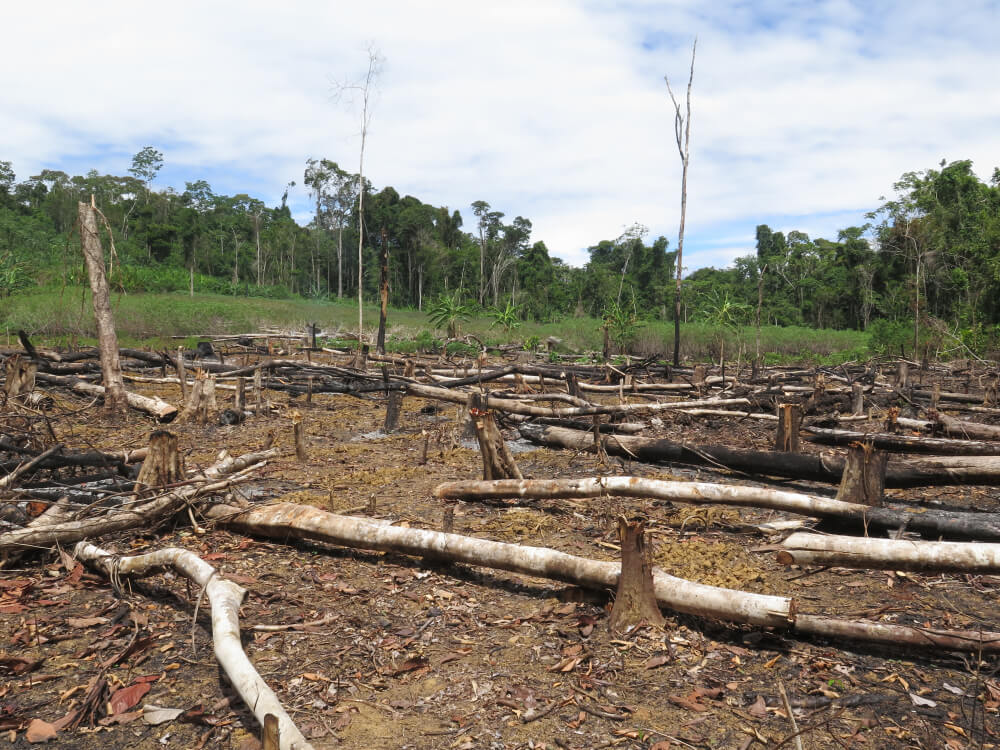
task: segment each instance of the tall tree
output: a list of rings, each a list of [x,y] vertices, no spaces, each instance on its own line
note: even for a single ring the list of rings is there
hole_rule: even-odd
[[[675,109],[675,138],[682,165],[681,194],[681,206],[676,263],[675,313],[675,328],[673,362],[674,366],[679,366],[680,324],[682,281],[683,262],[682,257],[686,214],[687,192],[687,180],[690,151],[691,88],[692,89],[697,39],[695,38],[692,49],[691,63],[686,100],[686,112],[682,114],[680,106],[671,88],[668,76],[664,76],[668,92]]]

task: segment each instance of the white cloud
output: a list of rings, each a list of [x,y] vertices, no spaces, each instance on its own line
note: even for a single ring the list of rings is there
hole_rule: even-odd
[[[124,173],[130,155],[149,143],[163,149],[177,187],[202,175],[276,203],[289,179],[301,180],[305,158],[324,156],[356,171],[358,113],[331,100],[332,82],[358,78],[365,68],[367,42],[374,42],[386,58],[371,128],[366,171],[372,182],[461,210],[471,230],[470,201],[484,199],[510,217],[525,215],[553,253],[579,265],[586,260],[583,247],[619,235],[623,226],[639,221],[676,242],[679,208],[679,161],[673,139],[673,113],[662,78],[665,71],[679,94],[686,85],[691,39],[699,37],[694,89],[686,267],[718,262],[753,246],[753,226],[775,216],[831,237],[839,227],[859,223],[902,172],[935,166],[941,159],[971,158],[984,177],[995,167],[1000,98],[993,80],[1000,58],[991,37],[998,27],[996,3],[970,0],[952,8],[927,0],[869,5],[845,0],[700,3],[693,0],[600,3],[566,0],[493,4],[460,2],[335,4],[322,2],[175,2],[168,6],[102,1],[17,4],[5,10],[7,59],[20,62],[0,69],[0,158],[12,160],[20,177],[83,160],[102,171]],[[730,241],[735,226],[746,228],[746,237]]]

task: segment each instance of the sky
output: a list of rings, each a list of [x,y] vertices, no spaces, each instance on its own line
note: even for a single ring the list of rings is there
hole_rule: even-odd
[[[185,182],[205,178],[218,194],[248,193],[275,206],[292,179],[289,201],[298,220],[308,221],[310,199],[301,179],[307,158],[329,158],[353,173],[359,168],[361,104],[344,86],[363,78],[372,48],[383,60],[373,94],[363,169],[377,190],[386,186],[462,213],[466,231],[476,231],[470,203],[484,199],[508,221],[520,215],[533,221],[533,239],[573,266],[587,262],[586,248],[640,223],[676,248],[680,211],[681,168],[665,74],[684,107],[693,41],[697,39],[691,107],[690,158],[684,256],[685,269],[724,265],[753,250],[756,225],[834,239],[838,230],[863,223],[904,172],[936,168],[942,160],[971,159],[983,180],[1000,164],[1000,1],[874,0],[645,0],[369,1],[355,4],[313,0],[154,3],[38,0],[4,7],[5,64],[0,67],[0,160],[10,160],[20,181],[44,168],[125,175],[134,154],[149,144],[163,152],[165,164],[153,187],[183,190]]]

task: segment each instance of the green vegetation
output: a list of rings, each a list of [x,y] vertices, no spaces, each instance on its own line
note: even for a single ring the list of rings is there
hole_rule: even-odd
[[[676,259],[663,236],[647,243],[647,229],[636,223],[619,237],[591,245],[587,265],[577,269],[549,256],[545,243],[532,240],[532,221],[519,215],[506,224],[504,214],[482,200],[472,203],[476,225],[466,233],[460,213],[371,185],[325,158],[306,161],[303,178],[315,202],[315,213],[305,227],[293,220],[285,198],[275,207],[245,194],[218,195],[204,179],[186,183],[183,191],[152,189],[164,157],[148,146],[135,155],[125,177],[91,172],[79,177],[49,169],[18,182],[11,162],[0,161],[0,314],[33,332],[82,330],[85,317],[77,288],[86,281],[74,231],[78,201],[93,198],[105,219],[103,230],[111,283],[124,304],[141,292],[170,295],[170,305],[137,308],[119,322],[139,338],[173,324],[180,330],[210,328],[216,319],[246,315],[234,329],[245,330],[281,309],[295,310],[313,300],[337,320],[357,294],[358,258],[349,248],[363,246],[362,296],[376,313],[379,256],[388,251],[392,326],[439,327],[453,335],[463,318],[489,315],[508,338],[522,323],[524,337],[556,335],[572,347],[600,348],[598,316],[609,321],[619,347],[652,352],[661,349],[661,324],[673,319],[668,304]],[[834,241],[758,226],[755,251],[736,259],[729,269],[697,269],[684,282],[681,318],[691,342],[681,342],[690,357],[702,347],[717,354],[739,347],[742,326],[759,317],[763,326],[798,327],[788,335],[797,342],[812,337],[822,357],[840,349],[823,345],[833,334],[803,335],[803,329],[863,331],[874,325],[871,352],[916,355],[954,352],[990,354],[1000,349],[1000,170],[985,184],[964,160],[932,169],[907,173],[894,186],[895,196],[871,213],[868,226],[843,228]],[[774,353],[788,349],[762,332],[762,351]],[[364,194],[364,237],[358,237],[359,182]],[[703,325],[714,325],[714,345],[696,338]],[[481,337],[494,333],[478,319],[467,327]],[[254,300],[250,307],[229,307],[226,298]],[[53,294],[76,301],[47,308]],[[322,319],[320,307],[312,315],[287,319]],[[848,349],[866,349],[856,336]],[[431,322],[421,313],[430,299]],[[191,305],[177,304],[187,294]]]

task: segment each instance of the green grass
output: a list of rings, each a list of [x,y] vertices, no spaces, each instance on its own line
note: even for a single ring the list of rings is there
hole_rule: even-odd
[[[302,330],[307,323],[316,323],[336,341],[338,335],[357,331],[357,304],[352,300],[276,299],[207,294],[174,293],[114,294],[112,300],[117,328],[122,345],[146,345],[158,348],[178,345],[173,336],[197,337],[224,334],[252,333],[267,327]],[[57,289],[33,289],[0,301],[0,316],[10,337],[20,328],[52,345],[76,345],[94,343],[96,333],[89,291],[80,286]],[[788,362],[831,363],[867,357],[868,336],[862,332],[770,327],[761,329],[761,351],[769,363]],[[507,335],[486,315],[461,322],[459,335],[473,334],[490,346],[523,342],[536,335],[541,342],[551,335],[561,340],[562,352],[600,351],[603,341],[600,321],[589,317],[569,317],[558,322],[542,324],[527,322]],[[388,318],[387,349],[407,353],[416,351],[419,341],[443,340],[445,331],[434,328],[426,314],[412,309],[390,309]],[[669,360],[673,349],[673,324],[667,320],[641,323],[631,341],[630,354]],[[705,361],[718,356],[719,329],[703,322],[682,324],[682,358],[692,361]],[[755,330],[746,327],[739,335],[728,329],[723,332],[727,359],[735,359],[742,339],[745,354],[754,350]],[[378,308],[371,304],[364,309],[365,336],[374,339],[378,321]],[[340,344],[353,343],[345,337]]]

